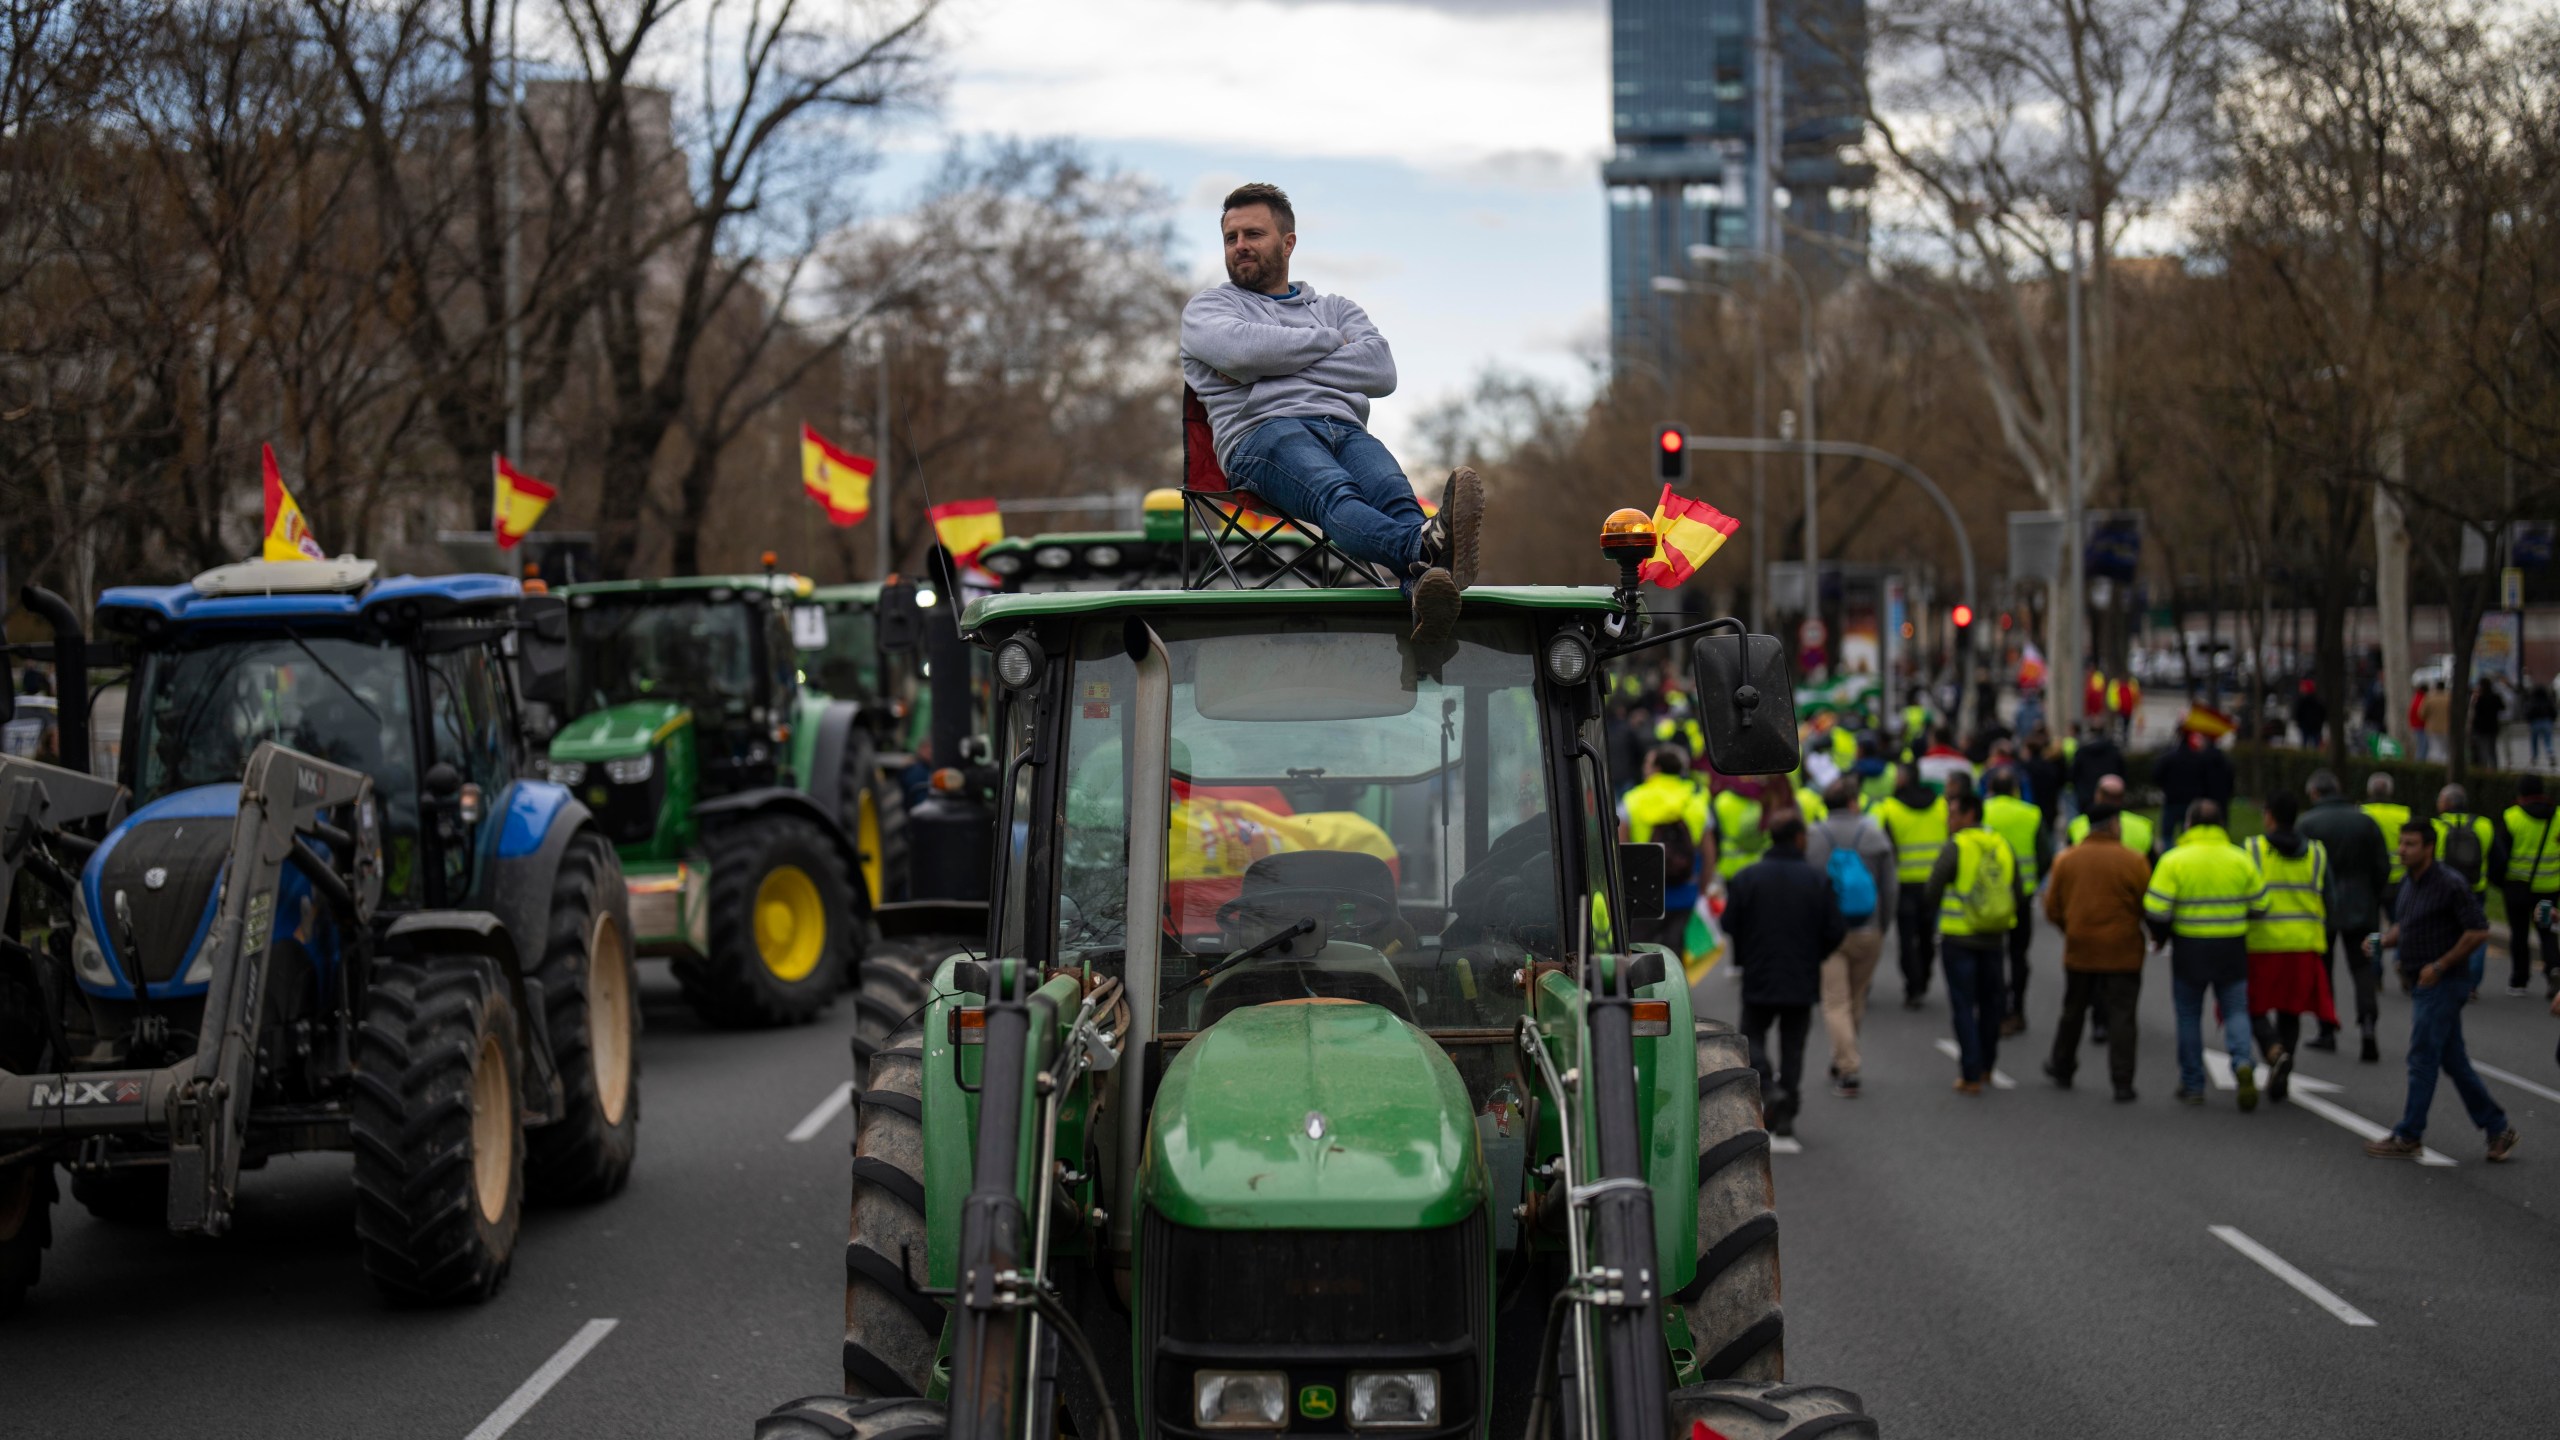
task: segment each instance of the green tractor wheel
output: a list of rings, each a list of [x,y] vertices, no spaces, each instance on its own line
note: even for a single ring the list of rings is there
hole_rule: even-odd
[[[353,1126],[358,1233],[368,1271],[379,1288],[397,1299],[426,1303],[484,1299],[500,1287],[520,1231],[523,1185],[521,1031],[515,1010],[494,967],[477,956],[443,955],[420,961],[383,962],[375,966],[359,1029]]]
[[[1736,1440],[1878,1440],[1880,1429],[1855,1393],[1829,1386],[1794,1386],[1735,1381],[1719,1381],[1673,1390],[1668,1405],[1675,1435],[1694,1434],[1693,1425],[1702,1422],[1709,1433]]]
[[[816,824],[796,816],[764,814],[715,829],[705,840],[710,869],[708,962],[678,961],[675,973],[698,1012],[715,1024],[744,1028],[809,1022],[829,1006],[861,951],[852,879],[836,846]]]
[[[1698,1088],[1697,1272],[1690,1285],[1674,1296],[1683,1310],[1701,1377],[1710,1381],[1776,1382],[1783,1379],[1783,1324],[1769,1136],[1763,1125],[1758,1079],[1744,1037],[1723,1022],[1701,1021],[1695,1026]]]
[[[924,1395],[947,1316],[942,1301],[920,1293],[927,1247],[921,1095],[922,1024],[911,1021],[871,1058],[857,1108],[850,1236],[846,1252],[846,1325],[842,1352],[845,1389],[852,1396],[889,1398]]]
[[[568,1102],[562,1119],[527,1134],[527,1189],[535,1200],[580,1203],[605,1199],[623,1189],[634,1161],[639,1105],[637,1041],[640,1023],[635,968],[626,928],[628,913],[618,861],[610,844],[592,830],[572,838],[554,882],[549,935],[539,971],[548,1026]]]
[[[861,857],[861,880],[873,906],[907,899],[911,872],[905,794],[895,776],[884,774],[867,744],[855,746],[846,759],[841,810]]]
[[[856,1086],[867,1086],[868,1063],[897,1031],[917,1021],[931,993],[932,977],[950,954],[971,952],[972,945],[945,938],[939,939],[884,941],[872,947],[859,966],[855,998],[856,1028],[852,1043]]]

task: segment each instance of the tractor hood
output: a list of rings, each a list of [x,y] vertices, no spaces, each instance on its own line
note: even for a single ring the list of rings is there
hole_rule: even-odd
[[[1487,1183],[1465,1087],[1447,1054],[1419,1031],[1376,1005],[1342,1002],[1264,1004],[1233,1011],[1185,1046],[1168,1067],[1152,1112],[1141,1190],[1149,1207],[1177,1224],[1224,1229],[1432,1227],[1456,1223],[1482,1203]]]
[[[81,944],[94,947],[115,970],[111,979],[80,969],[82,989],[101,995],[130,998],[137,975],[153,995],[174,995],[201,990],[205,980],[183,978],[210,925],[238,810],[238,784],[205,785],[165,795],[131,813],[102,843],[83,868],[81,879]],[[118,894],[124,895],[131,926],[112,923]]]
[[[676,700],[632,701],[587,714],[565,725],[550,742],[549,755],[553,760],[591,762],[623,758],[646,753],[667,736],[693,720],[690,709]]]

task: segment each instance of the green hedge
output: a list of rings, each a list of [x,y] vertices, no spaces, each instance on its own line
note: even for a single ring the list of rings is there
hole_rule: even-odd
[[[2326,752],[2245,743],[2227,749],[2235,774],[2235,799],[2258,801],[2281,790],[2299,795],[2312,772],[2327,767]],[[2390,773],[2395,785],[2394,799],[2422,818],[2434,813],[2436,794],[2447,781],[2447,766],[2438,762],[2351,756],[2339,776],[2347,798],[2362,804],[2369,775]],[[2519,772],[2474,769],[2465,782],[2473,812],[2495,816],[2516,802]],[[2128,785],[2156,809],[2161,799],[2151,771],[2160,754],[2141,754],[2127,757]]]

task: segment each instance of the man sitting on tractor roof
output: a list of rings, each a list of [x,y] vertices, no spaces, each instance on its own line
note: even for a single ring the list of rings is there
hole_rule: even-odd
[[[1226,197],[1221,224],[1228,281],[1195,294],[1183,311],[1180,348],[1185,378],[1208,412],[1217,458],[1231,480],[1293,518],[1313,523],[1347,555],[1392,569],[1412,599],[1416,636],[1429,643],[1446,641],[1459,611],[1460,592],[1475,579],[1482,502],[1479,478],[1464,466],[1450,474],[1437,515],[1427,517],[1395,460],[1365,429],[1370,399],[1392,393],[1397,378],[1389,345],[1357,304],[1291,281],[1287,268],[1296,243],[1293,211],[1284,192],[1270,184],[1246,184]]]

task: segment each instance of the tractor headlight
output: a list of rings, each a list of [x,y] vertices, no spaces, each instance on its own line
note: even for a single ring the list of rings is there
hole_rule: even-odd
[[[1195,1372],[1195,1421],[1202,1428],[1233,1429],[1280,1429],[1286,1420],[1288,1381],[1282,1372],[1224,1372],[1203,1370]]]
[[[1404,1372],[1353,1372],[1348,1378],[1348,1419],[1354,1428],[1430,1428],[1440,1424],[1439,1375],[1435,1369]]]
[[[1098,544],[1087,548],[1084,553],[1085,562],[1094,567],[1107,569],[1118,565],[1122,558],[1122,552],[1117,546],[1108,544]]]
[[[998,679],[1009,688],[1018,691],[1027,690],[1038,682],[1045,667],[1046,657],[1039,643],[1027,636],[1017,635],[1006,640],[996,651],[995,668]]]
[[[1579,685],[1591,674],[1593,651],[1588,641],[1578,631],[1566,630],[1558,633],[1548,643],[1545,654],[1546,667],[1550,678],[1560,685]]]
[[[980,567],[999,577],[1011,577],[1022,570],[1022,559],[1018,554],[1007,553],[982,557]]]
[[[91,930],[85,906],[78,910],[72,952],[74,969],[81,980],[95,988],[114,988],[119,981]]]
[[[603,767],[608,778],[614,783],[628,785],[646,782],[654,772],[654,751],[635,756],[605,761]]]
[[[582,783],[586,776],[587,766],[584,762],[555,760],[546,761],[547,776],[550,781],[565,786],[574,787]]]
[[[1070,564],[1074,557],[1071,549],[1060,545],[1041,546],[1033,552],[1032,558],[1035,564],[1044,569],[1060,569]]]

